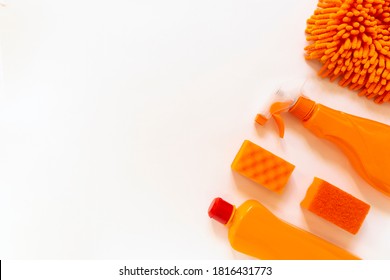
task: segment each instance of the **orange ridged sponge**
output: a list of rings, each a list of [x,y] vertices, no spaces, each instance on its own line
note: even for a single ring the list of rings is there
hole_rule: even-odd
[[[295,167],[294,165],[275,155],[253,143],[247,140],[245,140],[235,158],[231,166],[234,171],[273,191],[280,193],[282,192],[289,178]]]
[[[342,190],[323,180],[315,177],[313,182],[308,189],[305,197],[301,203],[301,206],[334,224],[351,233],[356,234],[360,228],[370,208],[369,205]]]
[[[316,11],[307,21],[307,41],[311,42],[305,49],[307,53],[306,58],[319,60],[323,65],[318,75],[325,77],[329,77],[332,82],[340,77],[339,85],[358,91],[360,96],[365,96],[369,98],[373,98],[376,103],[390,102],[390,0],[319,0]]]

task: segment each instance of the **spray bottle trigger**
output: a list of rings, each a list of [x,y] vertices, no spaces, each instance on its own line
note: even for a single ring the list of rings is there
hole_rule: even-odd
[[[287,101],[283,102],[276,102],[271,105],[270,110],[271,115],[276,123],[278,127],[279,132],[279,136],[282,138],[284,137],[284,133],[285,129],[284,122],[281,116],[280,117],[280,113],[288,111],[288,110],[291,106],[293,103],[293,101]]]
[[[272,116],[277,125],[279,131],[279,135],[282,139],[284,137],[285,127],[282,117],[281,118],[280,114],[276,113],[277,114],[272,114]]]
[[[276,123],[277,126],[279,131],[279,135],[282,139],[284,137],[285,127],[284,122],[281,116],[281,113],[286,112],[291,108],[294,103],[294,100],[289,100],[285,101],[273,102],[269,107],[269,108],[265,114],[258,114],[256,117],[255,121],[259,124],[263,126],[267,121],[270,117],[272,117]]]
[[[274,120],[278,128],[279,132],[279,136],[283,139],[284,135],[285,128],[283,120],[279,113],[273,113],[275,114],[271,114],[271,116]],[[257,114],[255,121],[259,124],[259,125],[264,126],[268,119],[267,117],[261,114]]]

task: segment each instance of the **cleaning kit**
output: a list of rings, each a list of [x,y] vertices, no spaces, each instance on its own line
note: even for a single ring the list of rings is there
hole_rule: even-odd
[[[319,0],[318,7],[307,22],[307,40],[309,44],[305,49],[307,59],[320,61],[323,65],[319,73],[323,77],[329,77],[331,81],[339,80],[340,86],[347,86],[379,104],[390,101],[390,0]],[[271,117],[278,127],[280,137],[284,137],[285,129],[282,113],[287,112],[294,116],[313,134],[334,144],[345,154],[356,171],[367,183],[385,195],[390,196],[390,172],[386,171],[390,164],[390,151],[387,146],[390,141],[390,126],[385,124],[345,113],[317,103],[306,96],[303,89],[305,83],[296,83],[287,87],[280,87],[262,107],[255,120],[257,124],[264,126]],[[208,211],[209,217],[225,225],[228,229],[228,239],[235,250],[260,259],[358,259],[360,258],[335,245],[315,235],[279,219],[259,202],[250,199],[237,208],[219,197],[213,200]],[[370,205],[322,179],[315,177],[300,204],[302,208],[354,235],[358,233],[370,209]],[[283,193],[295,166],[282,158],[245,139],[231,166],[232,170],[275,193]]]

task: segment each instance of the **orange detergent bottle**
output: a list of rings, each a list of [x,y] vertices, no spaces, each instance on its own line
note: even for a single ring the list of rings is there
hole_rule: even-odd
[[[224,224],[229,228],[228,237],[233,248],[238,251],[256,258],[267,260],[339,260],[344,259],[355,260],[359,258],[335,245],[319,237],[285,222],[274,215],[260,203],[254,200],[249,200],[245,202],[237,208],[233,205],[225,201],[221,198],[215,198],[211,204],[208,212],[210,217]]]
[[[284,125],[279,113],[288,111],[302,121],[304,126],[318,137],[325,139],[333,143],[340,148],[349,159],[352,165],[361,177],[367,181],[372,186],[386,195],[390,196],[390,151],[389,147],[390,139],[390,126],[371,120],[355,116],[339,111],[338,111],[317,103],[303,96],[296,98],[292,97],[291,93],[279,89],[271,103],[265,105],[268,108],[256,117],[256,122],[263,126],[271,116],[275,120],[279,128],[280,136],[283,137],[284,133]]]

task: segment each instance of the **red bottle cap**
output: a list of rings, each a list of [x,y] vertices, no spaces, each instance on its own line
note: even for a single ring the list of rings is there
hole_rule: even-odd
[[[218,197],[213,200],[209,207],[208,212],[209,217],[214,219],[223,224],[227,224],[230,219],[232,215],[234,210],[234,206],[221,198]]]

